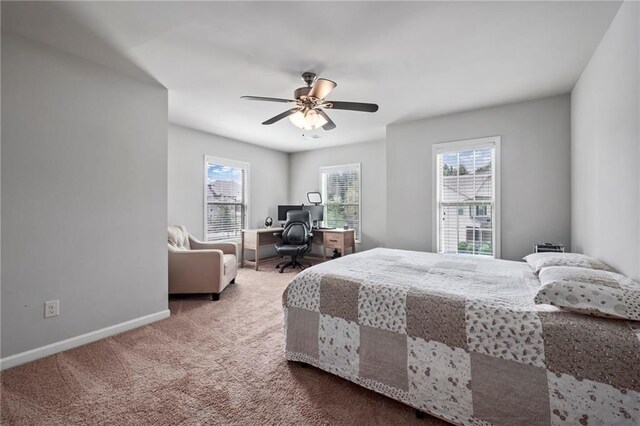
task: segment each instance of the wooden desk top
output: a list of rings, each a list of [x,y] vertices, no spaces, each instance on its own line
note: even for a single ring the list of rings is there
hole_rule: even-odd
[[[263,233],[278,232],[283,231],[284,228],[278,227],[272,227],[268,228],[264,227],[266,228],[246,229],[242,229],[241,232],[252,233]]]
[[[265,233],[278,232],[283,231],[284,228],[280,227],[271,227],[269,228],[242,229],[241,231],[244,233]],[[343,233],[354,232],[355,230],[350,228],[350,229],[337,228],[331,229],[323,229],[315,228],[310,231],[315,232],[334,232]]]

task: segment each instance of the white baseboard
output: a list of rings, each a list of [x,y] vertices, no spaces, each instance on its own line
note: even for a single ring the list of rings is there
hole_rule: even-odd
[[[80,346],[108,337],[136,328],[170,317],[169,309],[137,318],[121,323],[74,337],[37,348],[13,355],[0,359],[0,370],[4,370],[15,366],[29,362],[70,349]]]

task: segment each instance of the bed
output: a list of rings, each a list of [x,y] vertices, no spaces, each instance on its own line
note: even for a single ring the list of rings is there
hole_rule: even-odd
[[[533,300],[540,283],[527,263],[377,248],[327,262],[301,272],[289,285],[283,295],[287,360],[309,364],[455,424],[472,425],[640,424],[640,333],[635,322],[601,318],[564,311],[548,305],[534,305]]]

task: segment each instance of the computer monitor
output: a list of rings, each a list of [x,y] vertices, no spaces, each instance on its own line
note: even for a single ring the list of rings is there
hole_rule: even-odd
[[[287,217],[287,212],[291,210],[302,210],[303,206],[300,204],[296,205],[279,205],[278,208],[278,221],[286,221]]]
[[[314,223],[319,221],[323,221],[324,206],[318,205],[305,205],[304,207],[303,205],[303,210],[308,210],[311,214],[311,219]]]

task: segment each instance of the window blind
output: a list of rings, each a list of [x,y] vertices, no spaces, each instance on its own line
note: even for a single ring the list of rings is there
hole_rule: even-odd
[[[445,253],[479,255],[495,257],[495,199],[495,145],[484,143],[453,150],[441,149],[437,155],[437,183],[438,253]]]
[[[360,242],[361,236],[361,216],[360,197],[361,185],[360,164],[350,164],[348,165],[343,165],[320,168],[321,180],[322,196],[325,208],[324,217],[324,225],[328,227],[342,228],[346,225],[351,229],[355,229],[355,237],[357,242]]]
[[[241,229],[245,228],[247,207],[247,194],[248,164],[239,163],[218,159],[208,156],[205,161],[205,241],[212,241],[239,238]]]

